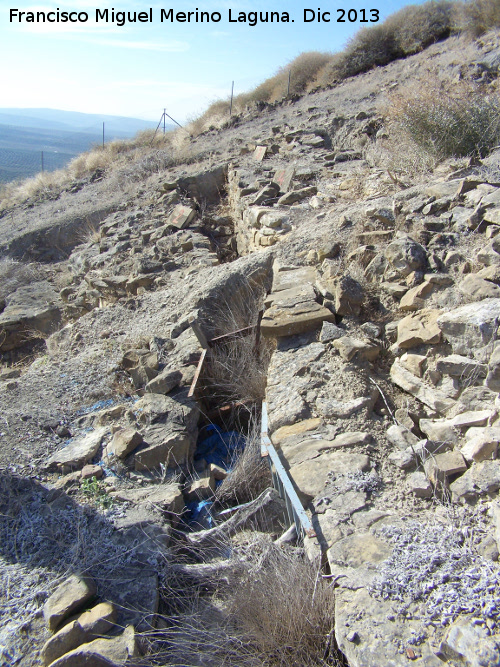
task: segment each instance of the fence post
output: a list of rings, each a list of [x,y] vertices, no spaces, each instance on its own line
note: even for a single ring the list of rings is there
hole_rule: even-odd
[[[105,140],[105,122],[103,122],[102,137],[102,146],[104,150]]]
[[[230,113],[229,115],[231,118],[232,114],[233,99],[234,89],[234,81],[232,81],[231,99],[230,102]]]
[[[291,74],[291,69],[289,70],[288,79],[287,96],[288,99],[290,92]]]
[[[45,152],[41,151],[41,168],[42,174],[44,171],[44,153]]]

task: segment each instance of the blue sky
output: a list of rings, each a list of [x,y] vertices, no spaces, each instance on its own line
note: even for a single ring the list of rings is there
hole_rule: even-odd
[[[215,99],[228,97],[233,79],[236,94],[252,88],[303,51],[339,51],[354,33],[367,23],[336,23],[337,8],[377,8],[382,19],[409,3],[399,0],[350,0],[336,3],[305,0],[273,1],[217,0],[169,3],[156,0],[150,2],[93,0],[0,0],[0,107],[49,108],[137,117],[158,121],[165,107],[171,116],[182,123],[200,113]],[[62,12],[78,11],[88,13],[88,21],[79,23],[34,23],[10,21],[10,10],[50,12],[58,9]],[[96,9],[128,12],[153,11],[152,23],[128,23],[121,27],[114,23],[96,22]],[[234,19],[242,12],[261,11],[288,12],[293,23],[263,23],[252,27],[248,23],[229,23],[229,8]],[[222,19],[217,23],[160,22],[161,10],[177,12],[199,11],[220,12]],[[303,22],[305,8],[331,13],[331,23]]]

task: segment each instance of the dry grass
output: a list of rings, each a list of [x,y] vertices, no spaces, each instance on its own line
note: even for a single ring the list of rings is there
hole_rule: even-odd
[[[245,503],[255,499],[267,488],[271,486],[271,479],[269,467],[261,455],[260,434],[260,427],[253,421],[250,426],[244,450],[237,454],[235,461],[231,465],[231,471],[228,476],[217,489],[215,495],[216,502],[223,506],[230,506]]]
[[[393,168],[406,173],[416,173],[428,170],[444,159],[473,156],[484,157],[489,151],[500,143],[500,100],[498,94],[486,91],[480,86],[463,82],[448,88],[434,78],[417,82],[393,95],[386,112],[391,138],[388,146],[392,153],[394,161]]]
[[[333,642],[333,622],[334,602],[333,589],[322,577],[320,572],[306,560],[300,550],[282,549],[263,537],[257,536],[249,544],[233,547],[232,561],[236,562],[238,575],[209,599],[202,596],[203,584],[191,583],[191,588],[186,588],[186,580],[177,580],[170,569],[166,568],[163,583],[163,598],[171,612],[164,615],[162,623],[164,628],[150,635],[150,653],[146,664],[157,665],[174,665],[186,667],[290,667],[337,666],[342,664],[336,654]]]
[[[256,331],[246,335],[236,335],[212,347],[208,356],[200,382],[205,388],[211,402],[221,405],[225,402],[260,403],[264,397],[268,366],[272,349],[267,340],[261,340],[257,347],[256,342]],[[219,299],[212,304],[210,326],[212,338],[234,332],[257,324],[258,314],[261,309],[264,295],[261,288],[256,288],[244,281],[240,286],[235,286],[231,295],[224,299]]]
[[[491,29],[500,27],[500,3],[496,0],[473,0],[464,3],[460,6],[459,17],[459,22],[462,30],[468,32],[477,37]]]

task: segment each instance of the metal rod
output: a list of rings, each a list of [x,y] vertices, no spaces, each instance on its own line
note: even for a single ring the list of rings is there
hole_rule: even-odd
[[[288,500],[297,516],[301,527],[309,537],[315,537],[316,535],[310,519],[305,511],[294,487],[287,472],[282,463],[277,452],[267,434],[268,423],[267,405],[265,401],[262,404],[261,431],[261,448],[266,450],[272,464],[276,472],[273,475],[273,482],[276,477],[278,484],[274,486],[279,492],[281,497],[285,497],[285,503]]]
[[[291,74],[291,70],[290,68],[288,75],[288,84],[287,93],[287,97],[289,97],[290,92]]]
[[[102,146],[104,149],[105,141],[105,122],[103,122],[102,135]]]
[[[234,89],[234,81],[232,81],[231,99],[230,102],[230,111],[229,115],[231,118],[232,114],[233,101]]]
[[[42,174],[44,171],[44,153],[45,152],[41,151],[41,168]]]

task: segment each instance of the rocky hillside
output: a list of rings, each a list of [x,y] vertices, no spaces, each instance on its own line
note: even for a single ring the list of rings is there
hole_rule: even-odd
[[[500,433],[500,148],[493,147],[477,156],[435,160],[433,169],[393,170],[407,156],[388,111],[398,92],[430,80],[452,91],[465,84],[496,93],[500,68],[500,36],[495,31],[475,41],[453,37],[413,56],[351,78],[330,89],[273,104],[251,106],[225,124],[193,138],[178,133],[186,155],[165,168],[153,150],[142,161],[80,179],[60,190],[3,211],[1,226],[0,343],[0,566],[2,571],[0,653],[4,665],[348,665],[352,667],[468,665],[472,667],[499,665]],[[261,400],[266,400],[268,434],[313,527],[303,536],[293,527],[281,485],[275,490],[260,451]]]

